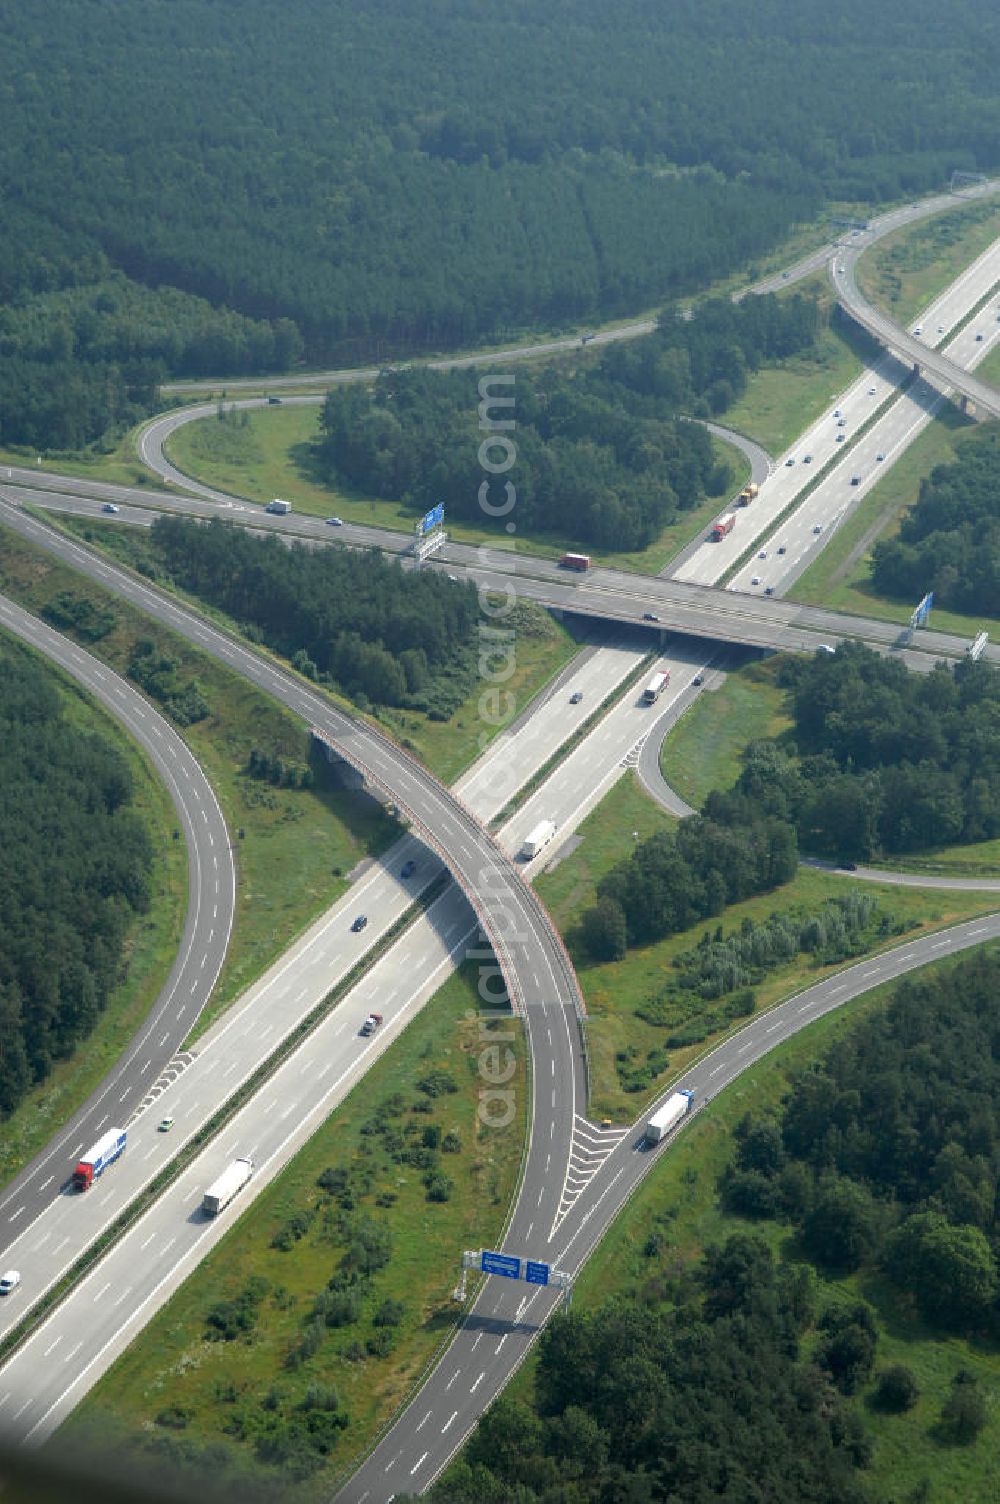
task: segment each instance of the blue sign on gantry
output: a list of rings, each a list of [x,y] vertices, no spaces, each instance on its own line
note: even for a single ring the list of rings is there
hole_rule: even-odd
[[[548,1264],[527,1260],[525,1270],[525,1278],[526,1282],[538,1285],[548,1285],[549,1281],[550,1266]]]
[[[415,529],[418,536],[424,536],[438,526],[443,525],[444,515],[444,504],[438,504],[427,512],[415,525]]]
[[[521,1267],[521,1261],[518,1257],[510,1256],[494,1252],[482,1251],[481,1272],[516,1279],[520,1279]]]

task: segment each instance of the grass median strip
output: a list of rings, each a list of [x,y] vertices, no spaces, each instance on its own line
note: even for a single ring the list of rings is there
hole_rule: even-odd
[[[501,1232],[520,1166],[528,1095],[523,1038],[517,1022],[504,1017],[498,1033],[477,1014],[476,969],[467,967],[451,977],[348,1097],[254,1204],[95,1388],[60,1433],[64,1445],[120,1448],[153,1467],[180,1465],[193,1482],[209,1463],[217,1480],[282,1486],[283,1496],[298,1501],[327,1499],[418,1382],[449,1336],[464,1307],[452,1300],[462,1247],[491,1246]],[[506,1125],[490,1127],[480,1110],[485,1080],[481,1057],[494,1038],[512,1052],[515,1111]]]
[[[30,1314],[0,1341],[0,1362],[5,1361],[45,1320],[73,1288],[128,1231],[210,1143],[315,1029],[412,924],[416,912],[425,912],[446,888],[449,880],[443,873],[430,886],[324,999],[313,1009],[254,1073],[201,1128],[170,1163],[92,1245],[50,1291],[43,1296]],[[154,1107],[147,1110],[151,1122],[154,1115]]]
[[[911,375],[896,391],[890,394],[885,400],[853,434],[851,439],[818,470],[773,521],[764,532],[760,534],[725,572],[717,583],[720,588],[724,588],[742,568],[752,561],[761,542],[771,538],[777,531],[842,464],[875,424],[881,420],[913,383],[916,378]]]

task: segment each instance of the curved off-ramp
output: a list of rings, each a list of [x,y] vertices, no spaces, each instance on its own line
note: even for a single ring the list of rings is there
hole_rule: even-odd
[[[200,765],[178,733],[131,685],[99,660],[5,597],[0,597],[0,625],[50,659],[120,723],[148,757],[171,798],[188,853],[188,902],[184,928],[171,970],[142,1026],[110,1071],[48,1145],[7,1184],[0,1199],[0,1252],[56,1197],[81,1153],[111,1124],[124,1124],[157,1090],[162,1078],[184,1067],[179,1051],[214,988],[226,954],[234,916],[236,885],[231,843],[219,803]]]

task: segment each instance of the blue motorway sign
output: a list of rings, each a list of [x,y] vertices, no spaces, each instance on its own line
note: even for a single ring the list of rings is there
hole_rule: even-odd
[[[934,601],[934,591],[927,593],[918,605],[913,614],[913,624],[917,626],[926,624]]]
[[[521,1260],[517,1257],[505,1255],[494,1252],[483,1251],[481,1265],[482,1272],[516,1279],[520,1278],[521,1266]]]
[[[538,1285],[548,1285],[549,1281],[550,1266],[548,1264],[527,1260],[525,1270],[525,1278],[526,1282]]]
[[[416,524],[416,531],[418,536],[424,536],[438,526],[443,525],[444,513],[444,504],[438,504],[424,515]]]

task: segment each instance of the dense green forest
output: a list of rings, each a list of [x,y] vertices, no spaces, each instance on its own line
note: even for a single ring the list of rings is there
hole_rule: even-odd
[[[303,352],[314,363],[503,336],[516,327],[612,315],[691,291],[754,259],[832,200],[878,201],[941,186],[953,168],[996,165],[1000,104],[992,84],[1000,57],[1000,17],[989,0],[954,0],[945,14],[932,0],[846,0],[834,10],[817,0],[760,0],[751,14],[741,0],[623,0],[610,11],[603,0],[517,0],[500,10],[475,0],[374,0],[362,7],[308,0],[22,0],[5,19],[0,195],[6,233],[0,255],[0,362],[19,362],[20,380],[0,379],[0,441],[74,443],[129,419],[158,375],[281,369]],[[80,414],[73,370],[105,394],[101,412]],[[59,366],[48,422],[37,371]]]
[[[726,1204],[743,1215],[784,1218],[796,1225],[809,1256],[830,1269],[850,1272],[866,1264],[887,1276],[916,1313],[938,1327],[952,1332],[997,1334],[1000,1329],[1000,1225],[997,1206],[1000,1142],[995,1106],[1000,1088],[1000,1061],[997,1050],[996,1000],[1000,984],[1000,954],[976,954],[942,977],[904,980],[885,1009],[856,1027],[794,1083],[779,1118],[743,1122],[735,1157],[722,1185]]]
[[[444,720],[475,684],[478,608],[475,587],[453,582],[436,572],[407,571],[378,553],[314,548],[259,536],[217,519],[205,524],[180,517],[162,516],[152,525],[153,550],[174,583],[229,613],[261,641],[285,655],[305,675],[336,687],[360,705],[403,705],[427,711],[433,718]]]
[[[941,664],[930,674],[908,673],[904,665],[856,643],[841,643],[834,655],[818,654],[812,659],[789,659],[782,673],[794,719],[789,744],[755,743],[748,748],[745,767],[732,793],[709,795],[704,812],[715,819],[745,805],[794,822],[802,849],[852,859],[993,839],[1000,834],[1000,675],[986,663],[959,663],[952,670]]]
[[[748,373],[812,345],[820,317],[815,303],[797,296],[781,300],[768,295],[734,304],[722,299],[707,301],[688,319],[672,308],[662,313],[653,335],[608,349],[598,361],[517,373],[515,385],[490,387],[490,394],[513,405],[488,408],[486,416],[516,424],[516,466],[509,478],[516,488],[518,529],[628,551],[648,546],[679,513],[724,490],[730,476],[718,467],[706,431],[680,417],[682,413],[704,416],[720,413],[744,391]],[[323,411],[318,459],[331,481],[405,503],[417,515],[443,501],[449,515],[491,526],[479,494],[484,470],[479,455],[483,435],[477,373],[387,369],[371,389],[353,386],[330,391]],[[502,531],[508,511],[502,480],[485,499],[498,510],[492,525]],[[498,451],[489,455],[491,463],[502,463],[507,456]]]
[[[793,823],[802,850],[848,861],[993,839],[1000,835],[1000,675],[985,662],[938,666],[929,674],[909,673],[903,664],[855,643],[842,642],[835,653],[788,659],[780,672],[794,723],[785,738],[750,743],[739,779],[731,790],[710,792],[702,809],[707,818],[725,823],[764,816]]]
[[[531,1402],[501,1399],[485,1414],[459,1461],[429,1495],[434,1504],[530,1504],[536,1500],[575,1504],[643,1504],[679,1500],[700,1504],[719,1499],[787,1504],[859,1504],[866,1498],[857,1474],[870,1458],[870,1443],[858,1418],[844,1406],[837,1374],[818,1356],[809,1361],[803,1340],[818,1321],[809,1271],[776,1264],[767,1246],[753,1237],[737,1236],[707,1249],[694,1275],[670,1279],[656,1249],[649,1260],[672,1299],[619,1297],[595,1310],[556,1315],[541,1334]],[[834,1339],[844,1316],[835,1310],[818,1317]]]
[[[797,871],[798,853],[794,827],[788,820],[742,807],[733,820],[711,819],[696,815],[679,823],[675,831],[663,831],[638,844],[626,859],[618,863],[598,882],[598,903],[584,914],[582,924],[589,950],[603,961],[623,958],[627,945],[642,945],[687,928],[706,917],[720,914],[725,906],[788,882]]]
[[[904,980],[885,1007],[854,1025],[795,1079],[778,1112],[738,1124],[732,1162],[718,1186],[724,1209],[753,1219],[778,1218],[796,1235],[779,1261],[755,1235],[739,1232],[707,1250],[693,1270],[677,1259],[666,1214],[643,1247],[647,1269],[637,1287],[600,1306],[555,1317],[539,1338],[537,1366],[527,1400],[500,1399],[484,1417],[459,1460],[429,1495],[435,1504],[501,1504],[556,1500],[587,1504],[728,1501],[888,1501],[863,1479],[873,1451],[858,1400],[889,1415],[910,1409],[920,1393],[916,1378],[905,1364],[879,1365],[879,1312],[846,1288],[825,1306],[811,1265],[836,1276],[861,1269],[881,1302],[885,1279],[896,1292],[895,1335],[919,1317],[944,1335],[963,1334],[995,1343],[999,1313],[997,1193],[1000,1143],[995,1105],[1000,1087],[995,1001],[1000,985],[1000,953],[976,955],[941,974]],[[956,1355],[948,1357],[952,1381],[930,1439],[943,1453],[973,1443],[988,1418],[990,1398]],[[897,1504],[937,1497],[926,1483],[911,1494],[892,1494]]]
[[[596,902],[582,917],[582,937],[590,953],[599,960],[622,959],[628,946],[646,944],[723,912],[726,905],[786,883],[795,873],[799,849],[849,860],[992,839],[1000,834],[1000,677],[988,664],[963,662],[922,676],[860,644],[844,642],[835,653],[788,659],[780,672],[795,724],[785,738],[750,742],[739,778],[731,789],[710,791],[700,813],[642,842],[599,881]],[[801,949],[835,961],[868,948],[871,913],[831,912],[808,923],[751,927],[742,943],[716,935],[717,951],[699,958],[707,977],[730,978],[714,995],[741,985],[748,966],[758,972],[769,958],[788,958]],[[668,1017],[658,1021],[679,1023],[667,986]],[[881,915],[875,928],[884,935],[891,916]]]
[[[872,576],[875,587],[884,594],[916,601],[928,590],[934,590],[936,604],[958,611],[996,616],[1000,611],[1000,448],[994,436],[988,443],[963,447],[954,463],[936,467],[921,483],[918,502],[904,518],[897,537],[878,542],[874,548]]]
[[[44,1080],[55,1061],[68,1055],[93,1027],[121,973],[125,942],[133,919],[149,907],[151,852],[146,828],[128,807],[132,794],[132,776],[120,753],[100,736],[82,734],[64,721],[59,695],[49,680],[23,660],[0,653],[0,841],[5,879],[0,888],[0,1116],[11,1112],[32,1085]]]

